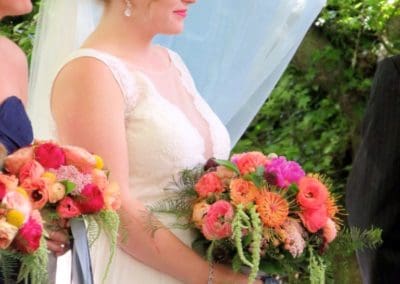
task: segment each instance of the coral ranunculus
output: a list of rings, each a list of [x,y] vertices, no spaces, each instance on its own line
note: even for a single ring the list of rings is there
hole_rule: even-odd
[[[264,224],[268,227],[277,227],[283,224],[286,220],[288,216],[289,212],[289,205],[287,201],[281,196],[277,193],[265,191],[258,195],[256,200],[257,208],[257,212],[259,213],[260,217]]]
[[[213,194],[217,193],[221,193],[224,189],[222,182],[219,178],[215,172],[209,172],[202,176],[196,184],[195,187],[196,192],[197,192],[200,197],[207,197]]]
[[[56,169],[65,164],[66,160],[66,158],[63,150],[57,145],[53,143],[49,142],[48,143],[44,143],[37,146],[34,151],[35,157],[35,158],[40,164],[46,168],[52,168]]]
[[[42,165],[36,161],[32,160],[27,163],[21,167],[19,174],[20,183],[25,187],[31,187],[27,185],[39,184],[43,183],[43,182],[42,178],[41,178],[45,171]]]
[[[19,172],[22,166],[28,162],[34,159],[34,151],[33,147],[25,147],[16,151],[10,155],[5,158],[4,162],[4,166],[7,171],[8,172],[14,175],[18,175]]]
[[[35,219],[31,218],[29,218],[29,219],[20,230],[19,230],[14,242],[16,247],[20,252],[29,254],[32,253],[38,249],[40,245],[40,240],[42,233],[42,226]]]
[[[309,232],[314,233],[321,229],[326,225],[328,218],[327,209],[325,205],[321,205],[318,209],[307,209],[303,211],[300,215],[300,217],[304,225]]]
[[[58,214],[61,218],[67,218],[65,219],[76,217],[82,214],[79,208],[77,203],[70,197],[66,196],[68,197],[66,197],[60,201],[56,209],[56,210]]]
[[[236,164],[241,174],[247,174],[255,171],[257,167],[261,166],[265,166],[268,160],[268,158],[263,154],[261,152],[253,151],[254,152],[249,152],[238,154],[232,156],[231,161]]]
[[[326,203],[329,193],[327,188],[321,181],[314,177],[308,176],[304,176],[306,177],[301,178],[298,185],[299,191],[297,197],[297,201],[303,208],[308,209],[317,209]]]
[[[233,203],[237,205],[240,204],[246,205],[247,204],[254,201],[258,195],[259,191],[253,182],[249,181],[239,178],[231,180],[230,187],[230,195]]]
[[[37,188],[32,190],[27,190],[28,193],[32,204],[33,209],[41,209],[45,206],[48,201],[48,191],[47,187],[43,184],[43,186]]]
[[[101,191],[96,184],[87,184],[83,189],[80,196],[76,200],[77,203],[82,214],[89,214],[96,213],[103,209],[105,204],[104,201],[103,195]]]
[[[305,173],[298,163],[291,161],[287,161],[286,158],[281,156],[277,158],[272,159],[266,166],[265,171],[266,175],[273,175],[275,178],[275,185],[284,188],[288,187],[291,183],[297,183],[301,178],[305,176]]]
[[[89,173],[93,170],[92,169],[96,167],[97,162],[96,157],[84,149],[76,146],[73,146],[67,145],[62,147],[66,157],[66,164],[69,165],[73,165],[75,166],[84,173]]]
[[[211,205],[206,215],[203,220],[202,231],[205,237],[209,240],[216,240],[224,238],[231,236],[232,232],[232,228],[231,223],[234,214],[232,206],[230,203],[224,200],[219,200]]]

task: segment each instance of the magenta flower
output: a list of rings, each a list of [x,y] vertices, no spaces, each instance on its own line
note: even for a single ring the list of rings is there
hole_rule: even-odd
[[[269,181],[273,180],[273,184],[278,186],[282,188],[286,188],[293,183],[297,183],[301,178],[305,176],[305,173],[301,167],[297,162],[291,161],[287,161],[285,157],[281,156],[273,159],[265,166],[265,175]],[[272,180],[271,176],[275,177]]]

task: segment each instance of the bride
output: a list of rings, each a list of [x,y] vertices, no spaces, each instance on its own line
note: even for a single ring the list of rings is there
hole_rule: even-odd
[[[167,229],[170,220],[158,215],[159,220],[166,226],[152,234],[146,212],[146,206],[166,197],[165,187],[174,175],[184,168],[190,168],[212,157],[223,159],[228,157],[231,145],[227,129],[199,94],[190,73],[177,53],[151,42],[157,34],[178,34],[183,31],[185,18],[190,15],[191,6],[196,0],[99,0],[104,11],[98,24],[79,49],[73,52],[55,73],[32,78],[34,84],[48,78],[56,77],[52,86],[51,109],[56,125],[57,138],[63,143],[78,145],[102,156],[111,173],[111,178],[119,183],[122,196],[122,208],[120,215],[126,238],[121,237],[118,250],[106,279],[106,283],[130,283],[134,282],[161,283],[247,283],[247,277],[220,265],[210,265],[189,248],[192,238],[189,231]],[[91,251],[95,283],[101,283],[109,258],[107,240],[103,235],[95,244]],[[64,1],[59,13],[66,13],[72,6],[89,0]],[[47,49],[39,59],[45,61],[52,53],[66,48],[60,40],[57,50]],[[60,23],[65,32],[56,31],[67,40],[70,35],[65,24]],[[33,96],[44,91],[33,88]],[[77,14],[77,22],[83,19],[83,14]],[[42,115],[42,108],[37,116],[33,115],[33,120]],[[56,13],[48,8],[49,14]],[[202,62],[205,66],[210,62]]]

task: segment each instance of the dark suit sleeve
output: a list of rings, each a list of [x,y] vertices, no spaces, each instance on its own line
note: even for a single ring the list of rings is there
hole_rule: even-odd
[[[348,179],[346,190],[346,204],[349,214],[348,218],[350,225],[366,229],[372,225],[383,229],[383,245],[375,251],[366,251],[357,253],[362,272],[364,283],[398,283],[400,276],[400,136],[400,55],[382,61],[378,66],[371,91],[371,95],[364,119],[362,131],[361,143]]]

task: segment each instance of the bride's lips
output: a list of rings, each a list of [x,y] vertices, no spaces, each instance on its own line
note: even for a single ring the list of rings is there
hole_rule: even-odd
[[[187,9],[179,9],[181,10],[177,10],[173,11],[173,13],[183,18],[185,18],[187,14]]]

